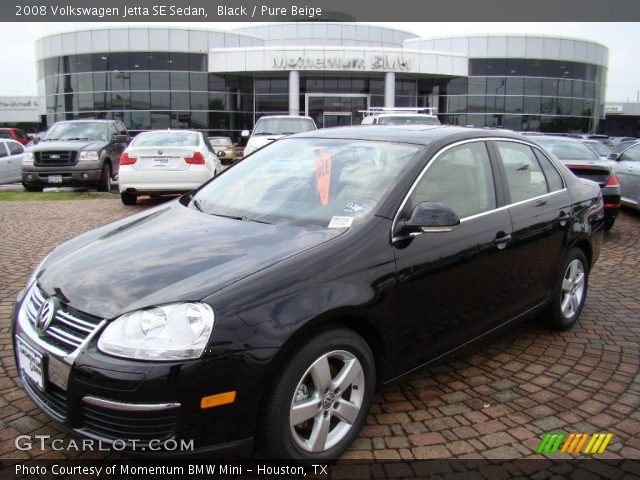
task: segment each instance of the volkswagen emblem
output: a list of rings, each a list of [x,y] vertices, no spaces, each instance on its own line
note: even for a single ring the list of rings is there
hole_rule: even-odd
[[[47,299],[41,306],[37,314],[35,325],[36,329],[40,334],[44,333],[49,326],[54,317],[55,313],[56,307],[55,303],[53,299]]]
[[[61,158],[60,155],[54,154],[49,157],[52,159],[59,159]]]
[[[162,155],[163,153],[162,149],[161,151],[160,149],[158,152],[158,155]]]

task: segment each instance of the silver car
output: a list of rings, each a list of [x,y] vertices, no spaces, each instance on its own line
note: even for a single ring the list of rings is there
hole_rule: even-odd
[[[623,205],[637,209],[640,209],[640,143],[636,143],[620,153],[612,154],[610,158],[613,162],[613,167],[619,181],[621,193],[621,202]]]
[[[0,184],[7,184],[20,182],[22,179],[21,171],[24,152],[24,147],[19,143],[13,140],[5,139],[0,139]]]

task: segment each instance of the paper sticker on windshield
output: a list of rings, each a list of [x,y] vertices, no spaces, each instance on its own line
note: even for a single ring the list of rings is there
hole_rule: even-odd
[[[353,221],[353,217],[345,216],[333,216],[328,226],[328,228],[346,228],[350,227]]]
[[[350,202],[345,206],[344,211],[346,213],[356,213],[356,214],[364,211],[365,207],[355,202]]]
[[[329,191],[331,176],[332,159],[329,154],[323,153],[315,157],[315,168],[316,184],[320,197],[320,201],[322,205],[327,205],[329,202]]]

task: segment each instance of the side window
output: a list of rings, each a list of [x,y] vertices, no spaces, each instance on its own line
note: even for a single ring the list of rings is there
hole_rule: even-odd
[[[495,144],[499,153],[506,175],[507,182],[510,193],[511,201],[513,203],[525,200],[548,193],[548,189],[544,174],[531,148],[523,144],[512,142],[496,141]]]
[[[127,133],[125,126],[121,122],[117,122],[116,125],[117,133],[121,135],[126,135]]]
[[[640,162],[640,145],[637,145],[630,148],[623,153],[620,159],[620,161],[625,161]]]
[[[22,139],[29,140],[30,140],[30,137],[24,131],[20,130],[18,131],[17,132],[17,136]]]
[[[443,203],[451,207],[457,214],[461,218],[491,210],[496,208],[496,199],[495,188],[489,156],[484,142],[473,142],[452,148],[434,160],[410,196],[409,203],[411,210],[419,203],[427,201]]]
[[[534,152],[539,163],[545,175],[550,192],[561,190],[564,186],[563,180],[561,176],[551,162],[540,150],[534,149]]]
[[[117,134],[117,131],[114,124],[112,123],[110,123],[109,126],[109,134],[112,139],[113,137],[113,136]]]
[[[0,158],[8,156],[7,155],[7,151],[5,146],[5,142],[1,141],[0,142]]]
[[[9,149],[9,155],[18,155],[23,153],[23,148],[19,143],[15,142],[7,142],[7,145]]]

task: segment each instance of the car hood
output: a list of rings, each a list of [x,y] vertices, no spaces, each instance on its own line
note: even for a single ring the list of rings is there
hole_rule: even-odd
[[[47,295],[55,295],[63,302],[75,309],[102,318],[111,319],[132,310],[176,301],[198,301],[220,289],[285,259],[339,236],[345,230],[331,229],[318,230],[300,227],[272,225],[213,216],[195,211],[176,201],[166,208],[154,209],[147,214],[137,215],[98,230],[99,235],[86,242],[80,237],[61,247],[62,253],[54,251],[39,273],[38,282]]]
[[[91,150],[98,150],[102,148],[106,145],[106,142],[93,140],[61,141],[41,141],[36,145],[30,146],[30,151],[66,150],[70,151]]]

